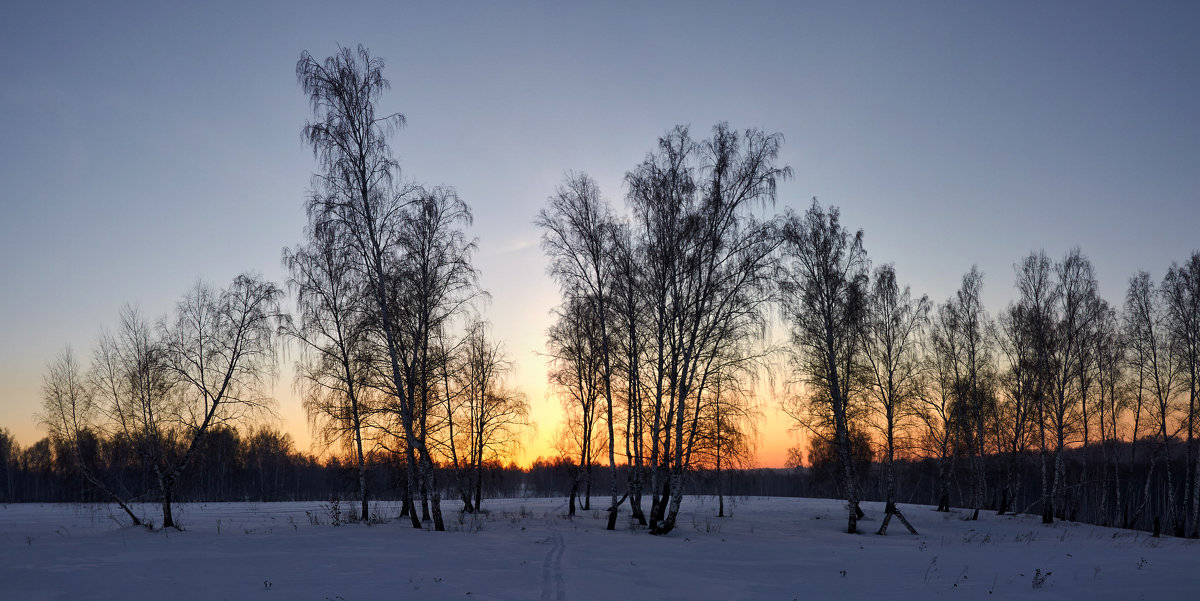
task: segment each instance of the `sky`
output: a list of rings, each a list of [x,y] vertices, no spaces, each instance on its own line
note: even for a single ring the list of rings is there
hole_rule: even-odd
[[[984,272],[984,301],[994,314],[1013,298],[1013,263],[1038,248],[1057,259],[1078,245],[1096,266],[1102,295],[1119,307],[1130,276],[1144,268],[1157,280],[1200,247],[1200,2],[893,2],[329,3],[72,3],[14,0],[0,8],[0,423],[27,446],[45,434],[35,422],[44,367],[64,346],[87,358],[101,328],[115,325],[121,306],[133,303],[149,316],[165,315],[197,279],[222,284],[248,270],[282,283],[281,249],[301,242],[303,205],[315,161],[299,137],[310,109],[296,82],[295,64],[304,49],[319,58],[361,43],[384,60],[391,87],[378,108],[408,117],[392,143],[406,178],[432,185],[452,185],[473,210],[481,284],[492,296],[482,311],[518,366],[511,382],[529,395],[537,428],[525,441],[525,458],[551,454],[560,404],[546,389],[545,334],[557,298],[532,220],[567,171],[587,171],[618,210],[624,206],[623,176],[677,123],[703,138],[717,122],[784,134],[782,159],[795,175],[780,185],[776,210],[804,210],[813,198],[840,207],[844,225],[863,229],[871,261],[894,264],[900,279],[938,303],[950,296],[973,264]],[[775,398],[763,394],[759,464],[779,466],[796,440]],[[275,423],[307,451],[311,438],[283,355]]]

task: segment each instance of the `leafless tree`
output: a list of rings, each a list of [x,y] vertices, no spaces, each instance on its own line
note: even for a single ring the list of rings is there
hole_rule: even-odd
[[[920,359],[918,352],[924,326],[931,306],[927,297],[913,298],[908,285],[901,291],[892,265],[877,267],[866,302],[863,326],[860,333],[863,362],[868,383],[866,388],[873,401],[872,406],[878,428],[883,437],[886,498],[885,516],[877,534],[885,534],[894,514],[913,535],[917,532],[895,505],[896,491],[894,464],[899,436],[914,413],[914,404],[920,389]]]
[[[842,466],[842,474],[849,510],[847,532],[857,533],[858,505],[857,477],[852,459],[848,419],[850,400],[851,374],[861,352],[862,334],[868,283],[868,261],[862,245],[862,230],[852,233],[840,223],[840,211],[834,206],[827,210],[814,201],[803,217],[789,213],[784,226],[784,265],[781,282],[782,304],[785,319],[790,326],[795,353],[794,364],[803,375],[814,400],[827,405]]]
[[[436,338],[448,335],[453,320],[469,308],[471,302],[482,294],[477,287],[477,273],[470,262],[476,243],[466,237],[464,230],[473,221],[470,209],[450,187],[436,187],[429,190],[422,189],[408,208],[399,239],[400,261],[391,287],[397,294],[392,314],[396,315],[403,344],[408,350],[401,358],[408,390],[405,396],[411,400],[415,438],[424,445],[420,460],[423,467],[422,504],[432,495],[435,525],[441,521],[439,491],[436,482],[433,459],[429,449],[430,419],[436,398],[437,367],[430,357],[442,344]]]
[[[263,393],[263,386],[276,374],[276,336],[280,324],[282,289],[256,276],[240,275],[225,289],[217,290],[203,283],[198,284],[178,303],[173,319],[162,323],[161,344],[164,361],[177,385],[170,419],[180,438],[182,452],[173,460],[155,463],[154,468],[162,494],[163,527],[176,527],[171,508],[175,485],[188,467],[199,444],[213,426],[252,418],[271,408],[273,401]]]
[[[519,438],[523,430],[528,427],[529,404],[524,394],[507,386],[504,380],[514,367],[504,352],[501,344],[488,339],[485,323],[475,321],[468,329],[462,352],[461,370],[466,383],[465,392],[465,415],[467,427],[458,429],[467,438],[466,457],[472,469],[474,494],[472,511],[481,510],[483,468],[486,462],[494,460],[505,451],[510,451],[519,444]]]
[[[1129,408],[1128,380],[1126,372],[1126,348],[1116,310],[1106,304],[1102,307],[1097,324],[1098,335],[1095,340],[1096,345],[1099,422],[1102,451],[1102,462],[1105,467],[1100,504],[1102,509],[1101,525],[1111,525],[1116,523],[1109,506],[1123,512],[1120,461],[1115,449],[1116,443],[1121,440],[1121,431],[1125,422],[1124,416]],[[1111,491],[1112,503],[1108,502]]]
[[[1047,410],[1045,414],[1054,436],[1054,473],[1051,497],[1051,516],[1056,510],[1066,515],[1064,499],[1066,473],[1063,455],[1070,434],[1077,428],[1081,428],[1082,414],[1078,382],[1084,366],[1088,332],[1096,318],[1096,283],[1091,264],[1078,249],[1074,249],[1055,267],[1056,279],[1052,317],[1054,321],[1049,355],[1049,390]]]
[[[700,409],[700,432],[695,448],[697,466],[713,470],[715,476],[718,501],[718,517],[725,517],[725,470],[750,468],[754,462],[754,440],[757,430],[756,425],[761,416],[755,401],[755,393],[750,380],[755,376],[757,359],[762,359],[755,351],[743,349],[731,349],[711,375],[707,400]]]
[[[625,176],[643,270],[640,281],[647,297],[645,361],[640,364],[647,398],[654,405],[646,409],[649,426],[652,502],[649,524],[651,534],[665,534],[674,528],[697,436],[707,387],[719,364],[720,350],[761,336],[766,326],[764,312],[773,287],[772,269],[779,240],[776,221],[756,219],[754,209],[774,203],[776,181],[790,176],[790,169],[776,164],[783,137],[751,129],[739,134],[722,123],[714,127],[711,139],[693,142],[686,127],[678,127],[659,140],[658,150]]]
[[[395,183],[400,171],[388,144],[388,137],[406,121],[400,113],[376,115],[375,102],[391,86],[383,76],[384,60],[373,56],[361,45],[355,50],[340,47],[337,54],[319,62],[305,50],[297,64],[296,74],[315,118],[302,129],[302,138],[311,147],[320,169],[313,177],[313,189],[307,208],[311,231],[326,230],[349,245],[355,256],[355,270],[364,279],[371,303],[370,308],[388,358],[383,372],[395,395],[407,394],[400,356],[403,351],[390,288],[397,254],[397,240],[406,208],[414,191],[410,186]],[[407,502],[417,486],[412,404],[408,396],[401,396],[396,403],[402,415],[403,445],[406,454]],[[411,511],[412,527],[422,527],[419,517]]]
[[[310,223],[329,229],[353,251],[356,272],[365,282],[375,334],[385,358],[377,371],[383,376],[379,384],[395,401],[389,405],[397,419],[407,466],[408,490],[431,496],[433,528],[444,530],[432,453],[426,442],[427,418],[434,399],[432,384],[435,374],[428,357],[443,324],[464,308],[474,294],[475,273],[469,262],[475,244],[464,236],[461,228],[471,222],[470,211],[451,188],[427,189],[400,181],[398,165],[392,155],[387,138],[405,122],[402,114],[376,115],[376,102],[390,86],[382,74],[384,62],[360,45],[356,50],[345,48],[320,63],[304,51],[295,71],[315,117],[301,131],[319,164],[308,209]],[[413,527],[422,525],[414,512]]]
[[[452,470],[459,499],[463,502],[463,512],[474,512],[470,478],[473,469],[461,440],[469,440],[469,435],[463,435],[463,427],[470,427],[469,418],[464,416],[470,401],[471,383],[463,364],[464,346],[469,338],[451,338],[444,325],[434,336],[427,361],[428,368],[434,376],[429,391],[435,401],[431,402],[427,419],[431,422],[426,428],[428,446],[439,454],[439,460]]]
[[[82,449],[84,439],[100,429],[100,423],[103,419],[103,412],[97,401],[96,394],[87,380],[72,350],[68,348],[62,351],[47,367],[43,380],[43,411],[38,420],[46,426],[54,443],[69,452],[71,466],[93,486],[102,492],[108,500],[118,505],[129,517],[134,525],[141,525],[142,521],[113,489],[96,475],[85,459]]]
[[[601,391],[605,402],[609,466],[611,478],[611,504],[608,510],[607,530],[615,529],[618,511],[613,394],[613,346],[611,342],[611,299],[614,275],[614,221],[609,206],[602,200],[598,186],[585,174],[568,174],[566,180],[549,199],[549,206],[541,211],[536,222],[543,232],[542,245],[551,258],[550,271],[563,289],[565,303],[580,295],[595,306],[593,324],[598,329]]]
[[[118,438],[127,442],[135,452],[144,469],[155,476],[161,499],[165,500],[167,490],[163,477],[169,466],[180,457],[178,419],[181,398],[178,393],[178,379],[169,365],[162,337],[135,308],[128,306],[122,310],[119,327],[113,332],[103,332],[94,353],[90,377],[93,387]]]
[[[548,343],[551,366],[549,377],[562,402],[565,431],[561,439],[565,451],[569,452],[577,470],[568,501],[568,515],[574,515],[576,498],[582,486],[583,497],[582,508],[590,511],[592,465],[597,459],[597,451],[607,446],[597,438],[596,423],[603,416],[600,402],[604,393],[602,381],[603,365],[601,342],[598,338],[597,305],[584,294],[574,294],[563,300],[564,304],[558,311],[558,319],[548,332]]]
[[[1158,463],[1162,462],[1166,485],[1167,524],[1176,522],[1173,484],[1170,463],[1170,442],[1176,433],[1175,428],[1180,369],[1174,354],[1170,352],[1166,309],[1161,291],[1154,285],[1147,272],[1141,271],[1131,279],[1126,299],[1126,335],[1131,348],[1132,365],[1138,381],[1139,397],[1144,394],[1148,399],[1151,409],[1148,416],[1155,431],[1156,447],[1146,478],[1146,485],[1142,503],[1132,521],[1136,523],[1149,501],[1152,479]],[[1157,534],[1162,516],[1155,515]]]
[[[983,274],[975,266],[963,277],[962,286],[938,311],[943,327],[934,329],[934,342],[953,372],[955,411],[963,417],[958,420],[960,441],[971,456],[972,470],[972,519],[977,519],[979,511],[983,506],[986,483],[984,459],[987,434],[986,416],[993,411],[994,398],[989,395],[986,384],[992,367],[990,341],[992,324],[982,304],[981,294]]]
[[[351,452],[358,471],[361,520],[368,520],[367,459],[369,442],[366,433],[371,415],[375,410],[371,398],[366,340],[368,326],[363,283],[357,276],[349,249],[336,238],[333,231],[318,225],[309,234],[309,244],[297,248],[284,250],[283,261],[291,274],[288,285],[297,298],[298,320],[285,329],[301,345],[301,352],[295,374],[303,395],[302,404],[319,442],[325,446],[341,445]]]
[[[950,512],[950,482],[955,462],[956,434],[962,430],[958,423],[962,418],[954,410],[957,381],[952,360],[944,346],[936,341],[948,339],[945,331],[948,326],[947,313],[943,305],[931,321],[931,331],[924,341],[924,362],[916,413],[922,425],[921,447],[923,452],[936,460],[938,501],[937,512]]]
[[[1177,361],[1186,380],[1188,403],[1185,417],[1187,434],[1185,501],[1186,511],[1184,521],[1187,534],[1192,537],[1200,536],[1200,453],[1197,448],[1197,415],[1200,390],[1200,252],[1196,252],[1182,265],[1173,264],[1167,273],[1162,288],[1166,303],[1167,321],[1172,352],[1178,357]]]
[[[1054,309],[1057,292],[1053,279],[1053,264],[1044,252],[1034,252],[1014,266],[1016,273],[1016,286],[1020,295],[1011,324],[1001,324],[1011,335],[1005,336],[1009,347],[1002,346],[1010,358],[1010,367],[1024,379],[1021,392],[1029,396],[1031,416],[1036,425],[1039,457],[1041,502],[1043,523],[1052,523],[1054,518],[1047,437],[1047,429],[1051,395],[1054,346],[1056,339]]]
[[[1036,346],[1033,339],[1037,326],[1034,312],[1028,304],[1015,303],[1010,305],[999,315],[997,333],[998,345],[1006,365],[1000,379],[1001,393],[997,408],[998,418],[998,442],[1001,446],[1004,464],[1004,477],[998,514],[1002,515],[1009,512],[1020,488],[1020,471],[1022,460],[1031,441],[1030,428],[1035,420],[1031,418],[1037,407],[1035,400],[1038,390],[1040,375],[1036,362]]]
[[[648,299],[643,284],[644,273],[641,266],[643,248],[637,245],[630,223],[619,223],[614,233],[614,264],[613,309],[615,329],[620,334],[613,339],[617,349],[614,373],[620,383],[617,387],[625,419],[622,435],[626,462],[629,467],[628,494],[632,516],[642,526],[648,525],[642,506],[643,489],[646,481],[647,443],[647,390],[643,367],[647,349],[651,346],[647,335],[651,330],[648,320]]]

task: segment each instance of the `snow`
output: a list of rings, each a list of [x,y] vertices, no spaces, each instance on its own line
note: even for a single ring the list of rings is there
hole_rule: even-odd
[[[414,530],[406,519],[374,524],[331,525],[327,503],[216,503],[180,505],[176,515],[185,530],[152,531],[118,524],[122,516],[107,505],[0,505],[0,599],[141,599],[361,601],[375,599],[537,599],[550,600],[623,599],[982,599],[1194,599],[1200,589],[1200,543],[1080,524],[1041,525],[1039,517],[982,515],[977,523],[964,520],[965,512],[937,513],[922,505],[902,508],[921,534],[915,537],[895,523],[887,536],[844,534],[845,514],[839,501],[745,497],[725,500],[731,517],[717,518],[715,499],[687,498],[675,532],[660,538],[630,528],[625,510],[617,532],[605,532],[602,512],[593,510],[567,520],[562,499],[485,500],[486,516],[463,516],[447,510],[447,533]],[[873,533],[883,507],[865,502],[868,518],[859,525]],[[396,516],[398,504],[372,504],[374,514]],[[1033,586],[1036,570],[1046,576],[1040,588]],[[154,506],[146,505],[142,515],[156,518]]]

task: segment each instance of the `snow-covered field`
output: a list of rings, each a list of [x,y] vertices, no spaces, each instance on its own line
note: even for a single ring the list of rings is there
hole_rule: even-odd
[[[374,599],[682,599],[885,599],[889,601],[938,598],[1174,600],[1200,598],[1200,543],[1077,524],[1042,525],[1036,516],[1002,517],[984,513],[978,522],[963,521],[961,513],[937,514],[927,507],[910,506],[905,513],[922,534],[913,537],[894,521],[888,536],[843,534],[844,512],[835,500],[752,498],[726,499],[732,517],[717,518],[713,499],[687,499],[675,533],[655,538],[623,521],[616,533],[603,531],[603,515],[593,510],[568,520],[562,499],[486,500],[487,515],[476,517],[447,513],[448,533],[413,530],[406,520],[332,527],[327,503],[183,504],[176,515],[185,531],[150,531],[118,524],[110,507],[85,505],[0,505],[0,600],[76,599],[248,599],[358,601]],[[881,506],[868,503],[864,529],[874,531]],[[373,507],[380,516],[395,516],[399,506],[384,502]],[[143,513],[155,518],[153,506]]]

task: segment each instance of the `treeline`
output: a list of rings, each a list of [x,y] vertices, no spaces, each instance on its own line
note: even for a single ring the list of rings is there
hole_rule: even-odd
[[[359,475],[355,462],[335,453],[321,459],[295,449],[290,436],[267,428],[250,430],[244,437],[235,427],[215,427],[196,452],[192,474],[176,491],[178,502],[252,502],[352,500],[358,497]],[[1064,452],[1065,471],[1077,485],[1067,488],[1064,512],[1068,519],[1155,531],[1154,520],[1131,521],[1131,510],[1149,502],[1148,514],[1166,513],[1165,474],[1161,472],[1151,485],[1151,498],[1143,499],[1145,476],[1150,473],[1156,445],[1152,437],[1134,443],[1115,441],[1110,451],[1124,458],[1115,477],[1126,482],[1123,493],[1129,496],[1119,512],[1105,513],[1095,501],[1102,498],[1103,481],[1088,481],[1085,477],[1089,460],[1082,446]],[[29,502],[104,502],[109,500],[77,470],[72,450],[46,437],[23,449],[6,430],[0,429],[0,503]],[[810,450],[811,465],[785,468],[695,469],[686,484],[686,495],[766,496],[844,498],[838,457],[831,444],[819,442]],[[576,489],[580,510],[593,511],[591,495],[578,488],[577,465],[565,457],[540,458],[527,468],[495,461],[486,461],[481,471],[481,492],[484,498],[567,497]],[[105,439],[89,433],[83,436],[82,458],[90,473],[112,484],[129,501],[153,501],[154,475],[145,471],[132,450],[118,437]],[[914,457],[896,460],[893,470],[898,499],[906,503],[936,505],[943,494],[938,459]],[[366,475],[374,500],[401,501],[405,490],[405,467],[394,454],[379,452],[368,457]],[[882,462],[878,462],[869,440],[858,439],[854,452],[862,500],[885,501],[889,492]],[[1020,492],[1008,500],[1018,513],[1036,509],[1040,501],[1037,452],[1027,451],[1014,478]],[[958,461],[950,471],[947,492],[952,506],[969,505],[973,492],[970,462]],[[1173,479],[1186,480],[1186,445],[1179,439],[1171,441]],[[1008,457],[992,454],[985,457],[988,482],[1008,477]],[[619,482],[630,479],[631,466],[621,464],[615,473]],[[596,466],[594,475],[603,482],[609,474],[607,466]],[[999,489],[989,499],[992,509],[1000,504]],[[152,494],[138,497],[138,490]]]
[[[196,449],[190,476],[176,489],[176,499],[183,501],[283,501],[327,499],[354,491],[352,470],[336,455],[323,460],[296,451],[289,435],[269,429],[252,430],[243,437],[236,428],[222,426],[213,429]],[[67,440],[44,438],[21,450],[6,430],[0,430],[0,502],[106,502],[110,500],[102,490],[90,484],[76,461],[76,455],[91,476],[112,484],[113,491],[128,501],[157,501],[144,493],[156,490],[156,476],[137,458],[137,450],[120,436],[104,437],[91,432],[81,432],[78,449],[67,448]],[[373,470],[373,478],[383,484],[394,477],[394,470],[381,461]],[[176,438],[170,443],[177,446],[183,442]]]
[[[253,428],[243,435],[236,427],[220,426],[209,431],[195,451],[188,477],[173,492],[176,502],[234,502],[321,501],[358,499],[359,476],[355,461],[335,453],[320,457],[296,449],[290,435],[268,428]],[[0,429],[0,503],[33,502],[110,502],[106,492],[90,484],[89,476],[107,483],[127,502],[157,502],[157,476],[138,459],[136,449],[120,436],[103,437],[89,431],[81,433],[78,449],[66,447],[66,441],[46,437],[22,449],[6,429]],[[377,452],[368,456],[367,478],[377,500],[402,500],[406,468],[393,453]],[[527,472],[512,464],[489,461],[483,466],[482,491],[488,498],[515,496],[523,490]],[[179,448],[185,441],[175,438],[170,444]],[[566,477],[554,491],[566,490]],[[554,473],[554,465],[543,468]]]

